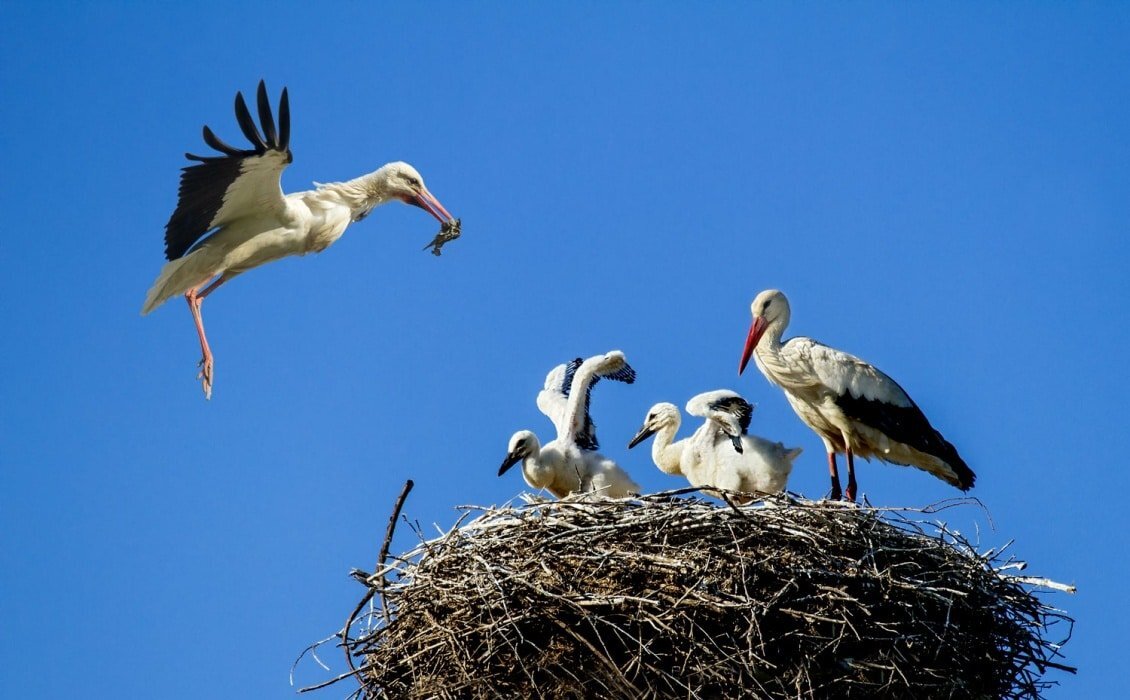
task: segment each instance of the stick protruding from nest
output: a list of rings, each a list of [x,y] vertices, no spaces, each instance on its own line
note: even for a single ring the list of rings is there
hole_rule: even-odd
[[[751,504],[722,507],[697,498],[674,498],[669,494],[589,502],[573,498],[494,508],[467,507],[453,528],[360,578],[384,604],[359,617],[341,634],[348,653],[364,659],[356,673],[360,697],[735,697],[969,697],[1036,698],[1052,683],[1044,678],[1049,669],[1075,672],[1059,661],[1062,641],[1049,640],[1049,631],[1071,618],[1037,599],[1031,588],[1066,588],[1045,579],[1006,575],[1016,562],[996,549],[984,554],[943,525],[915,520],[954,506],[950,503],[922,510],[855,507],[778,495]],[[383,585],[388,571],[397,577]]]

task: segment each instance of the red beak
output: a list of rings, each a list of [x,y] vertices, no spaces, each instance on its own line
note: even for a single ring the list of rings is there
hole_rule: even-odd
[[[767,328],[767,323],[763,317],[757,316],[752,323],[745,344],[739,367],[739,376],[743,373],[753,352],[762,336]]]
[[[453,218],[443,206],[426,188],[422,188],[420,193],[410,202],[418,206],[434,216],[442,224],[449,221]]]

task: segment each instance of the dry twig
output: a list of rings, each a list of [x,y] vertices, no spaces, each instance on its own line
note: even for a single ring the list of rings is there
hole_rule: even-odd
[[[912,519],[944,509],[883,509],[775,496],[742,506],[727,496],[727,507],[670,493],[631,499],[588,501],[569,499],[495,508],[462,507],[473,518],[384,565],[383,552],[377,568],[394,570],[397,579],[382,587],[385,575],[361,577],[370,588],[363,603],[376,594],[392,617],[353,616],[340,636],[348,654],[365,657],[355,677],[362,683],[357,697],[373,698],[856,697],[1038,698],[1051,683],[1043,678],[1048,669],[1075,671],[1059,662],[1061,642],[1048,641],[1049,632],[1062,623],[1069,639],[1071,618],[1038,600],[1031,588],[1066,589],[1049,580],[1005,575],[999,549],[983,555],[957,533]]]

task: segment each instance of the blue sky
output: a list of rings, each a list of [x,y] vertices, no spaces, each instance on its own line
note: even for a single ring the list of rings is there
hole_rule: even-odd
[[[546,372],[560,361],[622,348],[640,375],[635,386],[601,385],[592,404],[603,446],[649,491],[682,485],[625,447],[651,404],[728,386],[758,404],[753,432],[805,448],[789,487],[811,497],[823,494],[827,480],[820,443],[757,372],[735,376],[753,295],[769,286],[786,290],[794,306],[791,333],[811,336],[869,359],[899,380],[979,475],[975,491],[993,517],[968,509],[949,514],[950,525],[992,547],[1011,541],[1032,572],[1080,585],[1078,596],[1049,596],[1079,619],[1067,659],[1082,669],[1048,697],[1105,697],[1123,675],[1128,471],[1123,465],[1130,207],[1130,11],[1124,4],[713,4],[427,5],[55,4],[5,2],[0,8],[0,153],[3,399],[0,403],[1,683],[10,697],[287,697],[289,664],[307,643],[334,632],[362,592],[347,571],[373,566],[391,503],[407,477],[418,482],[405,513],[425,526],[451,524],[455,505],[504,503],[525,488],[517,471],[495,477],[513,431],[552,432],[533,402]],[[294,162],[282,179],[287,191],[356,176],[397,158],[414,164],[465,231],[438,259],[421,251],[437,227],[422,211],[392,204],[354,227],[326,253],[256,269],[218,292],[203,308],[217,361],[215,398],[205,403],[194,379],[198,349],[187,309],[177,300],[142,319],[137,311],[163,260],[163,227],[173,207],[183,151],[201,151],[200,126],[237,141],[231,98],[260,80],[291,90]],[[959,493],[925,473],[874,463],[860,466],[861,489],[874,504],[922,506]],[[326,677],[315,665],[301,666],[299,684]]]

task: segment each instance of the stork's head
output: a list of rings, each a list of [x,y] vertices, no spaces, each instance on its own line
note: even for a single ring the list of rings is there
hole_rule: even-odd
[[[739,366],[739,375],[743,372],[752,354],[767,330],[771,326],[783,329],[788,323],[790,315],[790,307],[787,299],[781,291],[774,289],[764,291],[757,295],[751,304],[752,321]]]
[[[535,456],[540,453],[540,444],[537,438],[531,431],[524,430],[516,433],[511,437],[508,448],[508,453],[501,465],[498,472],[499,477],[510,469],[515,464],[529,457]]]
[[[385,191],[386,197],[394,197],[408,204],[419,207],[431,214],[442,223],[446,223],[453,218],[438,200],[428,191],[419,172],[409,164],[402,162],[393,162],[382,167],[380,172],[383,176],[381,183]]]
[[[673,404],[664,402],[654,405],[649,411],[641,428],[629,443],[628,447],[632,448],[665,427],[672,426],[677,430],[681,422],[681,416],[677,407]]]

